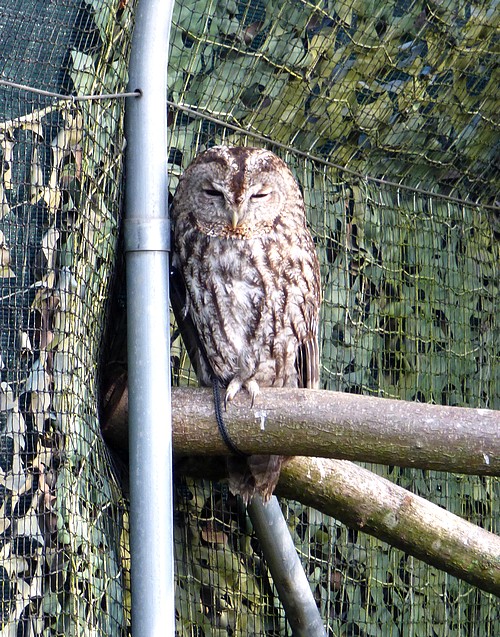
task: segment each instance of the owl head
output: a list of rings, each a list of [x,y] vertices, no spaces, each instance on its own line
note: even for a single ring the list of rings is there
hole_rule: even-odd
[[[300,190],[289,169],[283,161],[270,151],[257,148],[216,146],[199,155],[187,169],[181,178],[174,198],[174,218],[184,214],[189,215],[191,223],[200,231],[209,235],[231,238],[249,238],[271,233],[278,222],[285,205],[292,199],[301,200]]]

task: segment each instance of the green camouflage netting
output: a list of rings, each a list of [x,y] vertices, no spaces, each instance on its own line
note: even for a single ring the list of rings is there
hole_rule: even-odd
[[[199,0],[175,3],[168,82],[169,166],[172,192],[181,172],[200,150],[217,143],[267,146],[287,160],[301,185],[322,268],[322,387],[329,389],[442,404],[500,408],[498,155],[499,147],[498,2],[412,1],[279,2]],[[123,99],[69,102],[0,83],[0,357],[0,547],[1,635],[125,635],[129,626],[127,506],[99,432],[98,367],[122,204],[123,146]],[[283,501],[283,509],[330,635],[492,637],[500,633],[500,607],[494,598],[295,501]],[[185,637],[290,635],[280,602],[243,508],[222,485],[186,479],[178,482],[175,527],[177,635]],[[119,0],[0,1],[0,79],[62,94],[108,94],[125,90],[135,2]],[[482,527],[498,533],[499,480],[379,466],[371,469]],[[181,340],[173,339],[173,381],[184,386],[195,382]]]

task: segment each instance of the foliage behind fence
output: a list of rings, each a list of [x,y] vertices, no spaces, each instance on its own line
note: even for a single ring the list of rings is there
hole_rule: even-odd
[[[498,13],[495,3],[393,1],[389,2],[222,2],[204,0],[175,6],[169,81],[171,184],[201,148],[220,143],[267,146],[288,161],[301,185],[322,266],[324,300],[322,314],[322,384],[329,389],[442,404],[499,408],[500,388],[498,337],[499,233],[497,199],[499,139],[498,102]],[[385,545],[291,501],[282,505],[331,635],[494,635],[500,628],[499,607],[492,598]],[[195,625],[205,634],[288,635],[280,606],[263,567],[258,546],[245,538],[247,522],[227,491],[188,481],[180,494],[178,525],[183,547],[178,576],[183,606],[180,635],[195,635]],[[497,533],[499,481],[406,469],[371,467],[381,475]],[[175,378],[180,384],[193,382],[185,352],[179,340],[175,344]]]
[[[0,2],[2,80],[30,87],[0,85],[0,188],[2,261],[0,318],[2,369],[1,397],[1,576],[2,590],[0,635],[118,635],[126,624],[123,574],[124,546],[122,541],[124,508],[122,495],[110,465],[110,458],[99,433],[97,371],[109,284],[118,232],[121,205],[123,158],[123,100],[72,101],[42,93],[83,95],[116,93],[125,90],[133,9],[115,1],[41,3],[29,0],[14,2]]]
[[[288,161],[302,187],[321,263],[324,297],[321,334],[323,387],[330,389],[444,404],[500,408],[498,297],[499,280],[498,161],[498,3],[396,0],[387,2],[274,0],[239,1],[200,0],[175,4],[169,75],[169,163],[172,191],[178,176],[199,150],[216,143],[266,145]],[[0,525],[1,635],[123,635],[128,624],[127,508],[98,427],[98,367],[122,204],[123,146],[123,99],[67,100],[39,92],[82,95],[119,93],[125,89],[135,2],[119,0],[60,0],[53,2],[0,0],[0,254]],[[500,633],[499,607],[493,598],[296,502],[282,502],[290,528],[331,635],[494,635]],[[287,622],[244,511],[223,486],[187,479],[178,484],[176,513],[177,630],[179,635],[287,635]],[[373,470],[486,528],[498,533],[498,480],[375,466]],[[174,380],[182,385],[194,382],[181,341],[173,340]]]

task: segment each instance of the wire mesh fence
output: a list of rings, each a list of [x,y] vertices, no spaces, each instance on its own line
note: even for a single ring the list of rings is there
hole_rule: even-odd
[[[498,168],[499,138],[497,72],[499,14],[494,3],[417,2],[406,0],[382,3],[354,2],[201,2],[176,4],[171,47],[169,95],[171,185],[199,151],[215,144],[266,146],[286,159],[301,185],[322,268],[322,387],[328,389],[440,404],[499,408],[498,296]],[[281,503],[330,635],[494,635],[500,628],[500,611],[495,599],[375,539],[355,531],[295,501]],[[291,635],[244,513],[226,490],[187,480],[179,495],[178,544],[179,635]],[[498,534],[498,480],[406,469],[369,467],[402,486]],[[182,341],[174,340],[174,380],[181,384],[194,382]]]
[[[322,386],[326,389],[453,405],[499,409],[498,248],[498,10],[496,2],[429,2],[402,0],[384,2],[226,1],[202,0],[175,3],[169,74],[169,164],[172,192],[179,174],[201,149],[216,144],[267,146],[287,160],[301,186],[322,267]],[[127,506],[98,427],[99,364],[122,202],[123,146],[123,99],[78,101],[36,93],[32,89],[66,95],[115,94],[125,90],[135,3],[130,0],[62,0],[51,2],[0,0],[0,143],[1,351],[0,419],[1,635],[123,635],[129,630]],[[500,610],[496,599],[295,501],[281,503],[330,635],[455,636],[500,634]],[[175,512],[176,620],[178,636],[266,636],[291,634],[245,510],[222,484],[179,477]],[[499,480],[396,468],[371,467],[374,471],[497,534]],[[173,382],[194,384],[187,356],[173,325]]]
[[[1,515],[1,635],[118,635],[126,624],[123,576],[124,547],[123,522],[126,509],[99,430],[97,371],[109,277],[113,263],[121,204],[123,129],[123,100],[74,101],[43,94],[76,95],[115,93],[125,89],[133,8],[114,0],[86,3],[70,0],[60,2],[10,1],[0,2],[0,150],[1,319]]]

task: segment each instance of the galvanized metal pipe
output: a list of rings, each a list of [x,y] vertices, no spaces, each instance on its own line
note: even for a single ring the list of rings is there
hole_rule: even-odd
[[[175,635],[173,531],[172,447],[170,382],[168,258],[170,232],[168,223],[167,194],[166,83],[171,17],[173,0],[139,0],[133,37],[128,91],[140,91],[140,97],[126,98],[126,191],[125,238],[127,287],[130,484],[131,508],[132,632],[135,637]]]
[[[308,581],[299,559],[288,528],[277,499],[274,495],[266,505],[257,495],[248,506],[248,512],[276,587],[288,621],[292,630],[293,637],[326,637],[326,631],[322,621]]]

